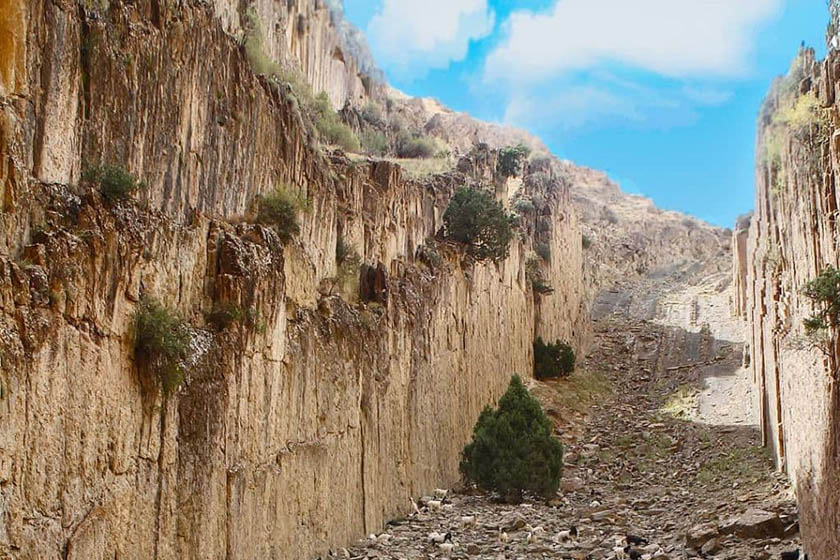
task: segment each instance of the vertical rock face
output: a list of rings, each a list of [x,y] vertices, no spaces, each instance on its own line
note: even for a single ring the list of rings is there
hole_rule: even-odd
[[[746,317],[747,311],[747,279],[748,273],[747,250],[747,243],[749,235],[749,231],[752,215],[750,214],[738,218],[735,228],[733,231],[732,244],[733,273],[732,292],[732,308],[735,315],[742,318]]]
[[[837,111],[835,94],[840,76],[840,61],[836,52],[820,63],[814,60],[813,51],[802,51],[789,75],[775,83],[760,115],[758,144],[759,160],[757,173],[755,215],[751,223],[746,254],[746,314],[750,331],[753,370],[760,396],[761,423],[765,441],[794,482],[800,506],[803,536],[810,558],[820,560],[836,558],[840,546],[840,403],[837,373],[832,371],[831,360],[810,344],[803,331],[803,320],[813,313],[813,305],[801,292],[801,287],[827,265],[838,266],[837,181],[840,171],[840,133],[836,131]],[[814,101],[810,110],[797,117],[788,111],[802,101]],[[736,266],[736,278],[744,275]]]
[[[340,153],[323,154],[304,127],[295,105],[279,87],[254,76],[234,38],[243,25],[237,4],[142,0],[107,4],[4,0],[0,72],[0,556],[25,559],[305,558],[380,528],[385,520],[408,511],[408,498],[457,481],[458,456],[482,407],[498,398],[514,372],[530,374],[534,335],[580,342],[586,330],[580,229],[568,189],[553,176],[522,188],[543,201],[537,213],[524,217],[509,257],[498,264],[472,264],[458,247],[432,241],[454,188],[494,175],[495,154],[487,151],[457,171],[421,183],[404,179],[401,168],[388,162],[351,162]],[[132,318],[142,295],[152,295],[181,313],[193,330],[185,385],[164,399],[133,359]],[[344,75],[319,51],[333,39],[297,31],[299,19],[329,17],[317,1],[257,4],[256,12],[278,10],[277,43],[297,53],[311,78],[336,85],[334,101],[355,87],[334,77]],[[251,223],[257,196],[280,186],[307,200],[298,237],[281,247],[273,230]],[[147,183],[135,201],[110,204],[80,179],[85,164],[121,164]],[[342,279],[335,258],[339,237],[373,273],[360,303]],[[538,236],[552,248],[546,267],[555,293],[536,297],[524,269]],[[222,329],[204,317],[222,305],[236,305],[247,316]]]

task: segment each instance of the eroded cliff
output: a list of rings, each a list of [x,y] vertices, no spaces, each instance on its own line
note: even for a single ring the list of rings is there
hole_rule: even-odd
[[[758,127],[755,217],[751,221],[745,254],[736,254],[736,274],[746,288],[746,316],[749,328],[752,370],[759,393],[761,424],[765,442],[774,451],[779,465],[794,481],[800,508],[803,541],[812,560],[835,559],[840,546],[840,402],[837,373],[830,364],[835,362],[805,335],[803,321],[814,312],[814,305],[800,290],[827,265],[838,265],[837,209],[838,205],[837,179],[840,172],[840,133],[837,129],[837,86],[840,79],[840,60],[836,51],[823,61],[815,61],[813,51],[802,49],[787,76],[776,81],[762,109]],[[742,247],[742,233],[737,233],[736,247]]]
[[[304,558],[363,535],[408,510],[408,498],[457,481],[458,456],[482,407],[497,398],[514,372],[530,373],[534,335],[580,342],[586,330],[581,234],[568,187],[549,169],[528,169],[542,180],[509,184],[495,176],[495,152],[484,149],[462,159],[457,171],[415,182],[389,161],[349,161],[343,154],[319,148],[284,86],[254,75],[240,45],[243,14],[231,4],[153,0],[100,3],[4,1],[0,87],[0,373],[0,556],[19,558]],[[539,195],[540,206],[523,218],[509,257],[497,265],[471,263],[458,247],[434,241],[446,203],[456,187],[490,180],[501,197]],[[185,384],[169,398],[154,390],[133,358],[132,318],[142,295],[151,295],[180,312],[192,326],[192,345]],[[268,2],[253,6],[263,21],[282,21],[267,42],[294,52],[317,89],[327,89],[336,104],[364,86],[352,63],[324,57],[336,36],[307,35],[300,19],[330,17],[318,2]],[[282,186],[307,201],[299,236],[281,248],[273,230],[253,223],[255,197]],[[111,204],[81,178],[84,166],[103,162],[123,165],[147,184],[136,200]],[[526,262],[537,241],[552,247],[546,270],[556,292],[536,297],[526,274]],[[359,253],[359,290],[341,284],[336,255],[339,240]],[[216,329],[206,317],[219,305],[234,305],[252,318]]]

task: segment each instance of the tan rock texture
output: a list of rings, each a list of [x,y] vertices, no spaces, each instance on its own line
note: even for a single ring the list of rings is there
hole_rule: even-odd
[[[810,346],[804,336],[803,320],[814,312],[811,303],[799,290],[827,264],[838,265],[838,237],[836,216],[838,204],[837,180],[840,173],[840,135],[837,131],[836,94],[840,72],[840,59],[835,51],[825,61],[815,61],[813,51],[803,50],[800,54],[804,71],[793,86],[798,94],[815,94],[830,121],[823,129],[809,128],[799,134],[784,129],[776,145],[781,147],[780,159],[758,157],[755,212],[747,242],[746,313],[749,326],[753,373],[759,392],[761,423],[765,441],[775,454],[780,468],[786,470],[795,486],[799,503],[803,541],[812,560],[832,560],[840,549],[840,401],[837,374],[831,371],[832,360]],[[770,139],[773,117],[790,105],[776,84],[764,104],[758,127],[758,151],[760,155]]]
[[[579,226],[568,186],[550,169],[518,188],[543,200],[538,212],[524,217],[509,258],[498,264],[472,264],[457,247],[431,242],[453,188],[493,176],[495,152],[477,151],[454,172],[420,182],[404,179],[401,168],[388,162],[351,162],[338,152],[324,154],[303,127],[299,112],[279,87],[254,76],[237,41],[239,12],[226,3],[139,0],[122,3],[4,0],[2,49],[18,58],[0,74],[0,557],[19,559],[307,558],[381,528],[384,521],[409,511],[409,498],[456,482],[459,454],[482,407],[498,398],[513,373],[530,374],[534,335],[565,338],[580,346],[588,325]],[[143,294],[151,294],[181,313],[194,329],[186,382],[176,394],[164,399],[133,360],[132,316]],[[252,223],[256,196],[282,185],[308,199],[299,237],[280,249],[274,231]],[[80,178],[85,164],[122,164],[147,183],[133,201],[109,205]],[[337,281],[336,246],[340,235],[374,271],[378,302],[359,302]],[[551,244],[551,257],[544,267],[556,292],[536,298],[525,275],[525,262],[538,240]],[[339,95],[344,74],[313,52],[331,43],[324,37],[298,49]],[[204,316],[225,302],[248,310],[250,319],[216,331]],[[256,10],[316,17],[322,6],[299,1],[259,5]],[[497,180],[495,190],[505,202],[510,185]]]

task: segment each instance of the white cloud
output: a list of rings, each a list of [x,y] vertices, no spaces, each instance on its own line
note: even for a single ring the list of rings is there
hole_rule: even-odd
[[[736,77],[748,71],[757,26],[777,13],[783,0],[559,0],[549,13],[514,12],[505,26],[506,38],[486,59],[485,78],[515,81],[537,81],[571,71],[582,70],[606,63],[617,63],[671,77],[705,76]]]
[[[466,56],[470,41],[484,37],[492,32],[494,25],[494,13],[488,8],[486,0],[384,0],[380,9],[370,20],[367,30],[368,38],[379,62],[394,75],[408,77],[422,76],[432,68],[446,68],[450,62],[461,60]]]
[[[556,129],[571,130],[585,127],[590,130],[606,125],[612,126],[618,123],[630,124],[638,128],[658,128],[662,129],[690,124],[696,121],[698,115],[691,102],[679,94],[679,90],[670,89],[663,91],[608,76],[603,76],[596,79],[591,78],[580,83],[555,82],[548,88],[537,88],[512,92],[504,117],[505,122],[537,131],[544,132]]]

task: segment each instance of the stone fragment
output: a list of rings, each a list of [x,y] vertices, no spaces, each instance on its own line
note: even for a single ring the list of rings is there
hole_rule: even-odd
[[[718,528],[715,524],[708,523],[699,525],[693,527],[687,532],[685,542],[687,548],[700,549],[705,543],[719,534]]]
[[[780,538],[784,537],[785,527],[778,514],[758,509],[751,509],[739,516],[731,519],[721,527],[722,534],[734,534],[742,538],[752,538],[756,539],[767,538]]]
[[[502,518],[500,525],[501,531],[510,532],[518,530],[524,527],[527,523],[527,522],[523,515],[517,512],[512,512]]]

